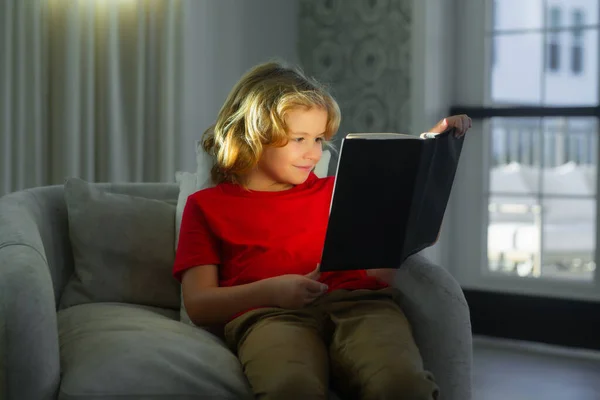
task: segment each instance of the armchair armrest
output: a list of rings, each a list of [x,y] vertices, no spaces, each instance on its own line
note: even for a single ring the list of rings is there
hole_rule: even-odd
[[[55,294],[44,248],[35,216],[27,209],[27,203],[33,201],[22,192],[0,198],[0,398],[13,399],[54,399],[60,383],[60,363]]]
[[[419,253],[408,258],[398,270],[393,284],[400,292],[400,303],[407,317],[411,322],[415,339],[427,369],[432,372],[440,388],[442,398],[452,400],[456,399],[467,400],[471,398],[472,335],[469,309],[460,285],[445,269],[432,263]]]

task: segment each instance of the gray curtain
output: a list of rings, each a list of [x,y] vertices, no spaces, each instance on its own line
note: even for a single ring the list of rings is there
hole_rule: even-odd
[[[52,0],[0,0],[0,195],[32,186],[62,183],[66,177],[77,176],[90,181],[173,181],[179,155],[181,131],[178,111],[180,107],[181,29],[182,17],[180,0],[130,0],[126,1]]]

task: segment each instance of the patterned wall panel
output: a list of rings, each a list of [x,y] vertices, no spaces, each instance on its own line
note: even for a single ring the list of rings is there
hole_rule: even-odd
[[[411,14],[413,0],[300,0],[299,53],[301,64],[306,72],[328,85],[339,103],[342,111],[342,123],[337,139],[349,132],[398,132],[409,133],[410,122]]]

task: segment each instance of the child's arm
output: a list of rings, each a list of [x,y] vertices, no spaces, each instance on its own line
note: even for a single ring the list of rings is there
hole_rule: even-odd
[[[203,326],[219,325],[225,323],[236,313],[252,308],[271,305],[271,299],[263,281],[231,287],[218,287],[218,274],[216,265],[204,265],[192,268],[184,273],[182,279],[182,288],[185,307],[190,318],[196,325]]]
[[[246,284],[229,287],[218,287],[218,270],[216,265],[203,265],[186,270],[182,278],[182,288],[185,307],[189,317],[197,326],[211,326],[225,324],[236,314],[252,308],[263,307],[299,308],[311,302],[327,291],[327,286],[317,281],[318,275],[314,272],[305,276],[301,275],[284,275]]]

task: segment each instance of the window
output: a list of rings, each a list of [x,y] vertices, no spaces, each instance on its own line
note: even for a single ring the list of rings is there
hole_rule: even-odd
[[[549,14],[549,28],[550,30],[548,34],[548,62],[547,69],[552,72],[557,72],[560,67],[560,38],[558,30],[560,26],[561,20],[561,10],[557,7],[551,7]]]
[[[574,74],[581,74],[583,69],[583,37],[584,15],[582,10],[575,10],[573,13],[573,27],[572,34],[571,61],[571,69]]]
[[[491,52],[490,58],[491,68],[495,67],[496,63],[497,55],[497,47],[496,38],[492,36],[490,43],[490,54]],[[492,21],[493,27],[497,27],[498,25],[498,20],[497,1],[495,0],[492,3]]]
[[[468,150],[461,163],[466,166],[456,181],[456,198],[453,209],[454,221],[451,247],[474,250],[452,254],[452,267],[459,281],[466,288],[575,298],[600,299],[600,273],[596,272],[596,264],[600,259],[597,216],[598,144],[600,118],[598,48],[600,1],[596,0],[487,0],[486,18],[474,26],[460,28],[461,47],[479,48],[486,61],[470,60],[464,63],[476,63],[482,71],[472,68],[459,77],[459,84],[469,86],[464,94],[457,95],[451,113],[468,113],[473,119],[475,132],[470,138],[472,151]],[[480,0],[464,0],[465,4],[483,13]],[[491,43],[495,45],[495,63],[492,63]]]

